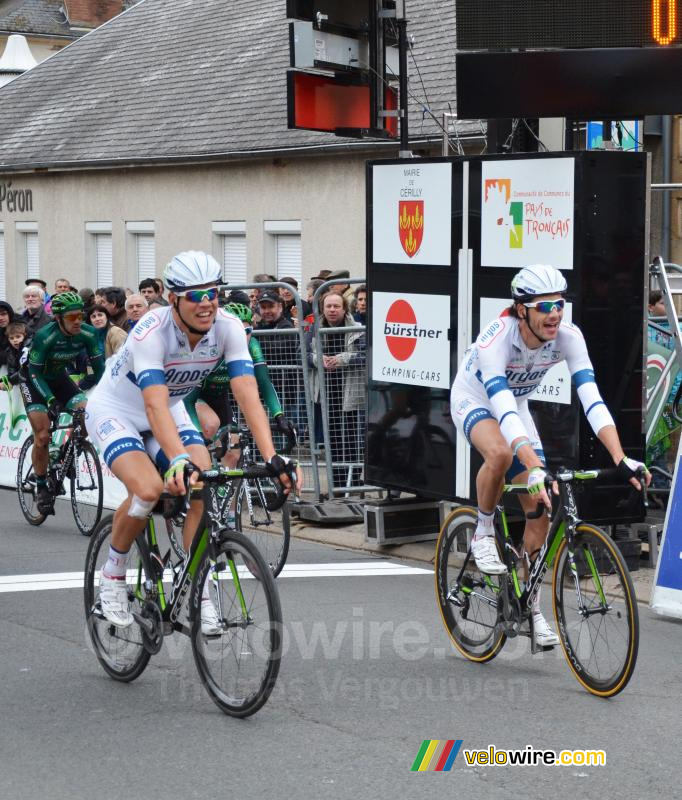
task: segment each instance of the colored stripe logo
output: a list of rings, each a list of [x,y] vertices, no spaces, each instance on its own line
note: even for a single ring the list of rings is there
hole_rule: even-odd
[[[462,740],[424,740],[410,771],[450,771],[462,744]]]

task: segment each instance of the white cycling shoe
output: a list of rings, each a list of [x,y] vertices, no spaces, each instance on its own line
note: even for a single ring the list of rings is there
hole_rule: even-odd
[[[559,637],[550,627],[543,615],[539,612],[533,613],[533,625],[535,644],[539,646],[546,647],[554,646],[559,643]]]
[[[102,614],[108,621],[121,628],[129,627],[134,621],[130,608],[127,585],[125,578],[108,578],[100,573],[99,590],[99,597]]]
[[[201,605],[201,630],[203,635],[208,636],[220,636],[225,630],[217,611],[211,599],[207,598],[202,598]]]
[[[471,551],[477,566],[483,573],[490,574],[503,574],[507,572],[507,567],[500,559],[494,536],[485,536],[473,539],[471,545]]]

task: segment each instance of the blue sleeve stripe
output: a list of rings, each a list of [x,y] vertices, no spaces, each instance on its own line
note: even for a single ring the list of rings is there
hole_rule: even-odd
[[[594,371],[591,369],[584,369],[577,372],[572,376],[574,383],[577,388],[587,383],[594,383],[595,381]]]
[[[136,382],[139,388],[143,389],[153,385],[166,385],[165,375],[163,370],[147,369],[138,374],[136,378]]]
[[[500,391],[509,390],[508,383],[505,376],[495,376],[484,384],[485,389],[489,398],[491,398]]]
[[[585,417],[589,416],[590,412],[597,406],[601,405],[605,405],[605,403],[601,400],[600,400],[593,403],[586,412]]]
[[[252,360],[237,360],[226,363],[227,368],[230,379],[246,375],[253,376],[254,374],[254,366]]]
[[[517,412],[513,411],[508,411],[500,418],[499,423],[500,427],[505,418],[511,414],[518,416]]]

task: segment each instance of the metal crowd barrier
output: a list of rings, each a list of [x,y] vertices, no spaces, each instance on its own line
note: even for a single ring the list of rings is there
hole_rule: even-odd
[[[339,279],[321,284],[313,299],[313,324],[304,323],[301,297],[291,285],[282,282],[230,285],[229,290],[263,290],[284,288],[292,293],[297,308],[297,324],[295,328],[254,329],[253,334],[261,345],[273,384],[278,393],[285,416],[295,424],[299,432],[299,446],[293,454],[304,470],[304,496],[320,502],[324,497],[349,496],[376,488],[365,485],[363,473],[366,426],[366,396],[367,374],[365,326],[354,322],[352,326],[327,327],[319,308],[319,301]],[[365,279],[348,279],[342,283],[361,285]],[[275,435],[276,448],[282,444]]]

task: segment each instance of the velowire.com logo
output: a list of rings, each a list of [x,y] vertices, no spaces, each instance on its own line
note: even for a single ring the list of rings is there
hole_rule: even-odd
[[[538,749],[528,745],[522,749],[508,749],[500,748],[490,744],[486,749],[463,749],[464,759],[460,763],[460,767],[501,766],[604,766],[606,762],[605,750],[589,749],[563,750]],[[424,740],[411,767],[411,771],[432,771],[445,772],[450,771],[459,753],[463,740]]]

